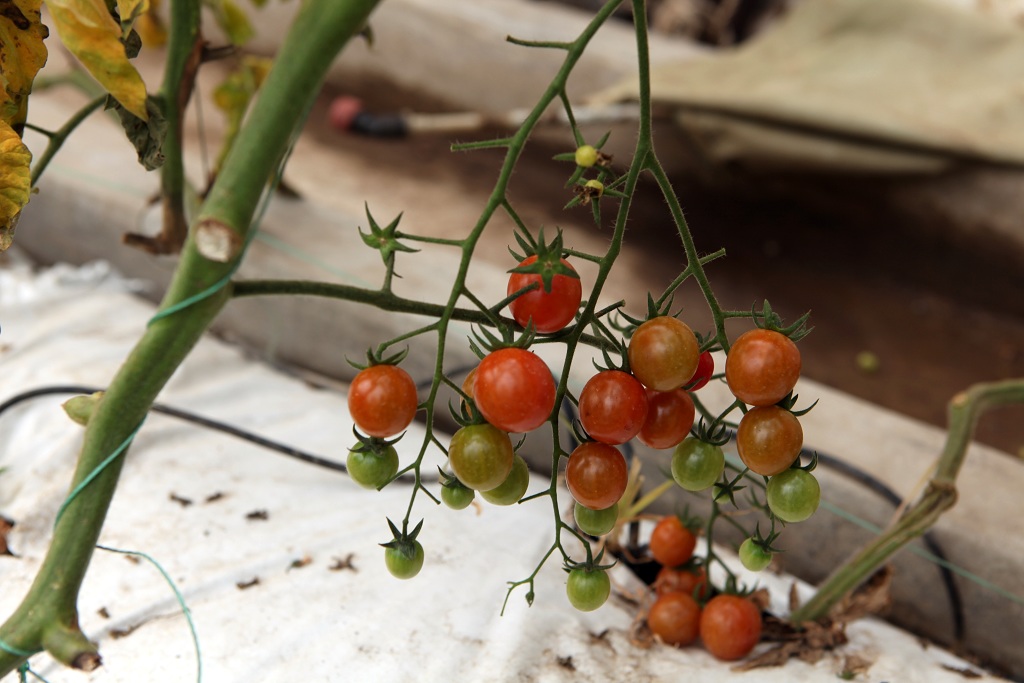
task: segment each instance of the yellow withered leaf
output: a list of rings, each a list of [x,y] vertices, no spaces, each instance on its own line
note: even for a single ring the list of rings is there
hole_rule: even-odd
[[[121,18],[122,23],[131,21],[149,10],[149,0],[117,0],[118,13]]]
[[[0,88],[0,119],[13,124],[23,123],[26,103],[34,78],[47,59],[47,50],[43,41],[48,36],[48,30],[40,21],[41,0],[0,0]]]
[[[122,32],[121,27],[107,9],[105,0],[45,0],[63,43],[112,96],[134,115],[143,120],[149,119],[146,108],[146,87],[138,72],[129,60],[121,40]]]
[[[0,253],[10,247],[21,210],[28,203],[31,189],[31,176],[30,172],[31,154],[20,138],[7,122],[0,120]]]

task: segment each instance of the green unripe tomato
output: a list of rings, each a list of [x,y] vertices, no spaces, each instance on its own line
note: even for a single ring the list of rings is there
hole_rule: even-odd
[[[599,155],[597,149],[590,145],[584,145],[577,148],[575,152],[575,161],[577,165],[586,168],[590,168],[597,162]]]
[[[771,562],[772,558],[772,553],[767,551],[761,546],[754,542],[753,538],[748,538],[743,541],[739,548],[739,557],[741,562],[746,569],[757,572],[761,571],[767,567]]]
[[[597,537],[608,533],[613,529],[618,517],[618,503],[614,504],[610,507],[600,510],[593,510],[576,502],[574,510],[575,521],[580,530],[589,535]]]
[[[386,547],[385,552],[385,561],[388,571],[395,577],[403,580],[412,578],[420,572],[424,561],[424,551],[422,546],[417,540],[410,540],[396,547]]]
[[[501,506],[513,505],[519,501],[525,493],[529,484],[529,470],[525,461],[521,456],[516,455],[513,464],[512,470],[503,482],[496,488],[481,492],[482,497],[490,503]]]
[[[799,522],[808,519],[816,510],[820,501],[820,487],[815,477],[807,471],[800,469],[789,469],[771,478],[767,484],[766,495],[768,505],[773,514],[784,522]]]
[[[351,479],[363,487],[369,489],[377,489],[394,477],[398,470],[399,460],[396,449],[388,446],[381,455],[369,450],[350,450],[347,459],[346,466]]]
[[[702,491],[712,486],[719,478],[724,470],[725,462],[724,452],[721,447],[690,436],[677,446],[673,453],[671,468],[673,477],[679,486],[690,491]]]
[[[587,612],[596,610],[606,602],[610,594],[610,579],[605,570],[589,570],[582,568],[575,568],[570,571],[567,583],[567,596],[571,604],[578,610]]]
[[[461,510],[467,508],[473,501],[475,497],[475,492],[455,479],[452,484],[442,486],[441,493],[441,501],[448,507],[454,510]]]

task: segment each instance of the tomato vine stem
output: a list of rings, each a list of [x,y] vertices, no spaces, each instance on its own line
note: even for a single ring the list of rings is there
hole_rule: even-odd
[[[67,139],[78,126],[91,114],[105,103],[108,95],[104,94],[95,98],[78,110],[61,128],[51,132],[44,132],[48,139],[47,146],[31,170],[31,187],[36,187],[44,171]]]
[[[162,305],[166,310],[188,300],[194,303],[173,314],[153,320],[116,375],[89,420],[72,483],[72,489],[88,477],[92,482],[66,506],[67,513],[56,523],[53,539],[35,581],[16,610],[0,627],[0,639],[23,653],[45,649],[65,665],[94,668],[100,664],[96,648],[77,627],[77,597],[117,485],[124,455],[100,467],[145,417],[159,392],[231,296],[228,288],[210,289],[232,272],[242,254],[225,264],[202,258],[190,237]],[[332,0],[308,0],[300,9],[249,118],[201,210],[197,221],[214,220],[245,237],[269,179],[276,173],[303,118],[335,53],[362,28],[378,0],[352,0],[341,4]],[[0,678],[15,669],[28,658],[0,647]],[[212,294],[198,300],[196,294],[210,290]]]

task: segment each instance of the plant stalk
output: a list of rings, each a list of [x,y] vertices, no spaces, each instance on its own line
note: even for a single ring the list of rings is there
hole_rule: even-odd
[[[870,576],[883,564],[908,543],[932,527],[942,514],[955,504],[957,496],[955,484],[978,419],[988,409],[1003,405],[1024,403],[1024,378],[998,382],[977,384],[953,398],[948,405],[948,434],[936,471],[919,501],[883,533],[867,544],[844,564],[835,570],[820,586],[813,598],[792,613],[790,620],[797,624],[824,618],[835,605]]]
[[[299,129],[331,61],[345,43],[361,31],[378,0],[308,0],[299,11],[248,122],[226,160],[197,221],[216,221],[245,238],[265,187],[289,149],[293,132]],[[20,651],[34,652],[45,649],[68,666],[99,665],[96,647],[87,640],[77,625],[77,596],[103,524],[125,458],[121,456],[104,468],[68,505],[55,528],[53,541],[32,587],[14,614],[0,628],[0,640]],[[101,463],[136,430],[164,385],[230,297],[229,285],[179,311],[153,320],[116,375],[90,419],[72,483],[72,489],[95,472]],[[200,256],[191,235],[161,308],[167,309],[229,278],[243,253],[222,264]],[[0,678],[16,669],[26,658],[0,648]]]

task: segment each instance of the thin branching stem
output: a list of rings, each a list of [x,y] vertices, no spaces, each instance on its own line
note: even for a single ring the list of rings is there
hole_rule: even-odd
[[[58,130],[44,133],[48,138],[47,146],[31,170],[31,186],[36,187],[43,173],[67,139],[87,117],[103,105],[107,99],[108,95],[104,94],[95,98],[81,108]]]

